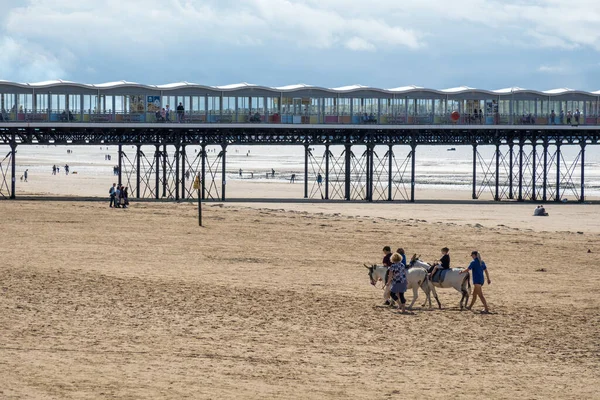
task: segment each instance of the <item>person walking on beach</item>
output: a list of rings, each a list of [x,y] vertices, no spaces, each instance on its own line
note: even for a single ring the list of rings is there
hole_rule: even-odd
[[[463,269],[460,273],[462,274],[468,271],[472,271],[473,281],[474,287],[473,292],[473,296],[470,304],[466,309],[471,310],[478,296],[480,298],[484,306],[482,313],[489,313],[489,309],[485,298],[482,291],[482,287],[484,283],[484,272],[487,279],[488,285],[492,283],[491,282],[487,268],[485,262],[481,259],[481,255],[476,251],[472,251],[471,256],[473,260],[467,268]]]
[[[318,186],[321,186],[322,182],[322,175],[319,173],[317,176],[317,182]]]
[[[129,204],[128,197],[128,189],[129,188],[125,187],[122,189],[123,203],[123,208],[128,208]]]
[[[120,204],[121,190],[119,185],[117,185],[115,191],[115,202],[114,207],[116,208],[120,208]]]
[[[112,208],[113,208],[113,204],[116,208],[116,183],[113,183],[113,185],[109,190],[110,200],[109,207]]]
[[[408,270],[408,265],[406,259],[405,250],[402,248],[398,248],[396,251],[396,253],[400,254],[402,258],[402,262],[407,268]]]
[[[28,170],[27,168],[24,172],[23,177],[24,177],[24,181],[27,182],[28,180]]]
[[[392,264],[389,270],[388,284],[391,284],[390,293],[393,300],[400,301],[400,305],[398,307],[402,313],[406,313],[405,308],[406,301],[404,294],[407,289],[407,284],[406,267],[401,261],[402,259],[400,254],[394,253],[391,257]]]
[[[290,179],[290,183],[295,183],[295,179],[296,175],[294,174],[292,174]]]
[[[52,175],[56,175],[56,171],[57,169],[56,165],[53,165],[52,170]]]
[[[392,264],[391,259],[392,254],[390,246],[384,246],[383,249],[384,256],[382,261],[382,265],[388,268],[388,272],[386,275],[386,279],[389,275],[389,268]],[[388,278],[384,282],[385,285],[384,290],[384,306],[388,306],[391,305],[390,298],[390,290],[391,286],[388,283]]]

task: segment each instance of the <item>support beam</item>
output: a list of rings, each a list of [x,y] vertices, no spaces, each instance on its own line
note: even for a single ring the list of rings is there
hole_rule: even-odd
[[[122,183],[122,161],[123,157],[122,144],[119,144],[118,147],[118,186],[120,187]]]
[[[586,147],[585,143],[580,143],[581,149],[581,170],[580,195],[579,202],[584,202],[585,200],[585,184],[584,186],[585,180],[585,147]]]
[[[393,145],[389,144],[388,157],[388,201],[392,201],[393,199],[393,175],[392,171],[393,167],[393,159],[394,155],[393,150]]]
[[[472,147],[473,147],[472,174],[472,199],[477,199],[477,148],[477,144],[473,144]]]
[[[308,143],[304,145],[305,150],[304,171],[304,198],[307,199],[308,197],[308,176],[309,156],[309,152],[310,152]]]
[[[561,186],[561,175],[560,169],[561,165],[561,145],[558,141],[556,144],[556,187],[555,202],[560,202],[561,200],[560,190],[561,190],[560,186]]]
[[[532,139],[532,193],[532,200],[535,201],[537,200],[536,184],[537,176],[537,140],[535,136],[535,134]]]
[[[329,146],[328,143],[325,147],[325,200],[329,200],[329,165],[330,153]]]
[[[201,185],[202,191],[201,196],[202,200],[206,200],[206,188],[205,184],[206,180],[206,145],[202,143],[201,156]]]
[[[222,187],[221,200],[225,202],[226,196],[226,154],[227,144],[223,144],[221,145],[222,149]]]
[[[166,197],[167,195],[167,145],[163,144],[162,158],[163,164],[163,182],[162,189],[163,187],[162,197]]]
[[[514,164],[513,166],[514,152],[514,148],[513,150],[514,145],[511,140],[509,144],[509,199],[514,199],[513,186],[513,179],[514,175],[513,172]]]
[[[179,193],[180,186],[179,184],[180,156],[180,147],[179,143],[176,143],[175,148],[175,199],[177,202],[180,198]]]
[[[524,157],[523,151],[524,143],[522,139],[520,139],[519,144],[519,164],[518,185],[518,196],[517,200],[519,201],[523,201],[523,155]]]
[[[547,180],[548,176],[548,159],[547,161],[548,155],[548,144],[547,139],[544,140],[543,149],[544,152],[543,157],[543,180],[542,195],[542,199],[545,203],[547,200],[547,188],[548,184]]]
[[[414,202],[415,200],[415,187],[416,183],[415,178],[416,153],[416,149],[417,145],[413,142],[411,145],[411,150],[412,148],[411,155],[411,198],[410,202]]]
[[[352,144],[346,144],[345,147],[345,199],[350,202],[351,198],[351,156],[352,152],[351,150]]]
[[[186,198],[187,200],[186,185],[186,174],[187,164],[186,145],[184,144],[182,145],[181,146],[181,180],[181,198],[185,200]]]
[[[141,144],[137,144],[136,147],[136,179],[136,197],[138,200],[141,196],[141,159],[142,155],[141,148]]]
[[[495,193],[494,200],[496,201],[500,201],[499,187],[500,169],[500,145],[498,142],[496,145],[495,162],[496,160],[495,167]]]
[[[374,146],[372,143],[369,147],[369,152],[370,156],[369,161],[369,201],[373,202],[374,184],[375,186],[374,179],[374,157],[375,155],[374,150]]]
[[[156,143],[155,148],[155,161],[156,165],[155,174],[155,198],[159,200],[160,194],[160,145]]]
[[[11,146],[11,184],[10,199],[16,199],[16,149],[17,147],[15,134],[12,135],[11,143],[10,148]]]

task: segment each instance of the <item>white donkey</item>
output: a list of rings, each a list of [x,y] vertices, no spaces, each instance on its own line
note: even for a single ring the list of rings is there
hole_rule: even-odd
[[[407,270],[407,289],[413,289],[413,297],[412,301],[408,307],[411,310],[418,297],[418,290],[419,286],[426,293],[426,299],[422,306],[423,308],[429,302],[429,308],[432,308],[430,292],[432,291],[440,309],[441,305],[434,287],[430,285],[428,277],[427,269],[419,267],[414,267]],[[364,266],[369,270],[369,277],[371,283],[374,287],[379,280],[383,281],[384,287],[387,281],[387,276],[388,268],[384,266],[373,265],[370,267],[365,264]]]
[[[470,273],[460,274],[461,268],[453,268],[446,272],[443,282],[432,282],[430,279],[429,282],[432,287],[447,288],[453,288],[462,294],[462,297],[460,301],[460,307],[461,311],[467,305],[470,294],[471,285],[470,282]],[[432,266],[420,260],[416,253],[408,264],[413,268],[418,267],[423,268],[427,270]]]

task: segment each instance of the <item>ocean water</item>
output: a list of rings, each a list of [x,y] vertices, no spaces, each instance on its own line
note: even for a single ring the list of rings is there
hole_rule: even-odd
[[[294,173],[298,182],[304,180],[304,148],[300,146],[230,146],[227,150],[227,162],[226,181],[244,180],[249,182],[288,181]],[[53,164],[62,167],[67,163],[71,166],[71,170],[90,177],[112,176],[112,167],[118,164],[117,146],[64,146],[24,145],[17,148],[17,178],[27,168],[31,173],[49,174]],[[421,189],[472,191],[472,146],[452,146],[456,150],[448,152],[449,146],[418,146],[416,152],[416,186]],[[563,176],[561,186],[565,189],[564,197],[575,198],[573,191],[579,191],[580,173],[579,146],[562,146],[561,171],[568,174],[570,178]],[[585,180],[586,196],[600,196],[600,146],[588,145],[585,154]],[[494,186],[493,172],[495,168],[495,146],[479,146],[477,182],[479,187],[487,182]],[[410,183],[410,146],[394,146],[393,169],[395,182]],[[343,146],[330,146],[330,181],[343,180],[344,169]],[[325,177],[324,146],[314,146],[309,163],[309,181],[314,182],[318,173]],[[365,146],[353,146],[353,168],[352,181],[365,182]],[[386,156],[388,146],[376,146],[375,151],[375,174],[386,184],[388,163]],[[187,146],[188,161],[186,167],[193,174],[199,167],[200,146]],[[216,170],[220,180],[221,163],[217,160],[221,146],[208,146],[208,168]],[[135,157],[135,146],[123,146],[123,152],[132,163]],[[148,159],[152,160],[155,146],[143,146],[142,150]],[[502,186],[506,181],[508,174],[507,165],[501,165],[500,181]],[[552,186],[556,180],[556,166],[552,165],[548,174],[548,179]],[[0,162],[10,150],[8,146],[0,146]],[[169,159],[173,159],[175,148],[168,145]],[[525,170],[524,181],[531,180],[531,170]],[[539,167],[537,181],[539,185],[542,181],[542,173]],[[549,164],[554,164],[554,157],[551,153],[548,158]],[[9,170],[5,160],[1,165],[5,172]],[[125,168],[132,168],[132,164],[125,161]],[[104,160],[107,154],[112,155],[112,160]],[[275,177],[270,176],[271,169],[275,170]],[[569,179],[574,185],[573,189],[569,187]],[[67,149],[73,150],[71,154],[67,154]],[[507,151],[506,145],[502,150]]]

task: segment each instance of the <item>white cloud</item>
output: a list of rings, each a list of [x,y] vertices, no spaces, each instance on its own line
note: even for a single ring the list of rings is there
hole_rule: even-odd
[[[549,73],[562,73],[566,72],[566,68],[562,66],[542,65],[538,68],[538,72]]]
[[[27,82],[43,81],[45,80],[54,79],[65,76],[65,72],[58,58],[35,43],[24,41],[18,41],[10,37],[5,37],[0,40],[0,72],[4,75],[16,81]]]
[[[375,51],[376,47],[371,43],[359,37],[353,37],[345,43],[345,47],[351,50],[360,51]]]

